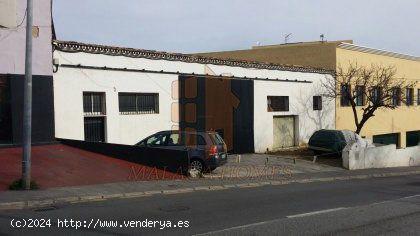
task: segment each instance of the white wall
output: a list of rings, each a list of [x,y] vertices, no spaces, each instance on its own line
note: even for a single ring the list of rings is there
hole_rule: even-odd
[[[170,115],[170,103],[175,102],[165,95],[165,90],[170,91],[170,82],[177,80],[177,75],[151,74],[147,76],[143,73],[80,69],[60,67],[59,72],[54,75],[55,85],[56,133],[57,137],[63,137],[83,139],[82,98],[81,91],[107,91],[108,127],[108,142],[133,144],[136,137],[143,137],[140,135],[134,134],[136,130],[151,134],[158,130],[171,129]],[[303,83],[268,81],[255,81],[254,102],[254,134],[255,150],[260,153],[272,148],[273,140],[273,115],[299,115],[299,126],[298,139],[300,143],[306,142],[311,134],[319,128],[335,128],[334,117],[335,113],[334,104],[327,102],[324,98],[323,111],[312,111],[312,96],[320,94],[319,85],[321,80],[331,76],[322,74],[247,68],[218,65],[208,65],[175,61],[155,60],[83,53],[67,53],[55,50],[54,57],[59,59],[59,63],[77,65],[137,69],[203,74],[207,73],[216,75],[225,74],[241,77],[246,76],[250,78],[256,77],[276,79],[303,80],[311,81],[314,83]],[[160,115],[138,115],[138,117],[130,117],[119,115],[116,111],[118,105],[117,92],[127,92],[128,89],[139,92],[153,90],[159,91],[161,111]],[[290,106],[290,112],[267,112],[267,95],[289,96]],[[68,107],[62,107],[70,98],[73,104]],[[120,124],[114,124],[113,119],[119,120]],[[65,121],[73,122],[71,126]],[[89,80],[85,75],[89,75]]]
[[[292,79],[299,78],[313,81],[313,83],[284,83],[280,82],[254,81],[254,139],[255,151],[263,154],[267,149],[271,151],[273,146],[273,116],[296,116],[295,124],[298,128],[295,134],[299,146],[300,145],[307,143],[310,137],[316,130],[323,129],[335,129],[335,107],[334,102],[323,98],[323,105],[322,110],[316,111],[313,110],[313,96],[320,95],[322,88],[320,84],[321,80],[325,79],[324,75],[312,74],[303,74],[291,73],[287,78]],[[289,96],[289,112],[267,112],[267,96]]]
[[[172,122],[171,104],[177,101],[172,99],[171,92],[172,83],[179,78],[173,75],[139,73],[96,70],[89,70],[66,68],[61,67],[58,72],[54,74],[54,85],[55,127],[55,133],[57,138],[64,138],[82,140],[84,139],[83,106],[83,91],[106,92],[106,141],[111,143],[134,144],[144,138],[158,131],[172,129],[173,125],[178,125],[178,123]],[[134,92],[159,93],[159,114],[136,114],[124,115],[119,113],[118,92]],[[173,116],[178,117],[178,112]]]
[[[25,18],[26,0],[16,0],[16,12],[11,12],[10,14],[16,14],[16,23],[14,27],[10,28],[0,28],[0,74],[24,74],[26,29],[26,21],[21,21]],[[51,64],[52,52],[51,42],[52,38],[51,19],[51,0],[35,0],[33,4],[34,9],[33,16],[33,25],[39,28],[39,36],[33,38],[33,75],[52,75],[52,68]],[[20,26],[16,27],[20,22],[23,22]]]
[[[343,166],[346,168],[351,170],[360,169],[378,168],[397,167],[420,166],[420,145],[412,147],[400,149],[397,149],[395,144],[375,147],[359,147],[357,142],[350,147],[346,147],[345,151],[343,151]]]

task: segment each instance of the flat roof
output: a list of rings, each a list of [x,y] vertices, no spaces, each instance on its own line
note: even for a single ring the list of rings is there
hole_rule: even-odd
[[[355,51],[372,54],[379,55],[387,56],[397,58],[403,59],[416,61],[420,61],[420,57],[411,55],[393,52],[385,50],[372,48],[364,46],[361,46],[349,43],[342,43],[337,46],[337,47],[342,49]]]

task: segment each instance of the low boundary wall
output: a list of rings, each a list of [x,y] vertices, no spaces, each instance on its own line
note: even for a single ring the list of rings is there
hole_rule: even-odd
[[[413,166],[420,166],[420,145],[401,149],[397,149],[395,144],[375,147],[360,147],[358,143],[353,143],[350,147],[345,149],[342,154],[344,167],[351,170],[360,169],[379,168]]]
[[[111,157],[135,163],[166,170],[172,172],[181,173],[187,173],[189,163],[188,150],[177,150],[158,147],[143,147],[127,145],[95,142],[89,142],[77,140],[63,139],[57,139],[63,144],[84,150],[105,155]]]

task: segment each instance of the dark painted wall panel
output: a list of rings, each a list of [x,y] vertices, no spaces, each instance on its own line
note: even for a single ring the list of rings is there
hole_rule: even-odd
[[[52,76],[41,76],[33,75],[33,91],[32,98],[33,96],[32,111],[32,143],[41,143],[54,141],[54,111],[53,88],[53,80]],[[20,144],[22,139],[22,132],[23,124],[22,126],[23,104],[23,97],[24,75],[8,75],[8,78],[10,78],[11,92],[12,131],[13,141],[14,144]]]
[[[238,108],[234,110],[234,153],[252,153],[255,151],[254,146],[254,81],[238,80],[232,80],[231,88],[233,94],[240,99],[240,102]]]
[[[12,119],[11,115],[10,94],[10,84],[8,79],[6,75],[0,75],[0,144],[10,144],[12,140]]]

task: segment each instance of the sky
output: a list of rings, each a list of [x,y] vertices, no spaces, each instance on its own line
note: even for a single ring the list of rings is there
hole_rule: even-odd
[[[288,42],[316,41],[322,33],[326,40],[336,40],[353,39],[355,44],[413,55],[420,56],[420,0],[272,0],[105,0],[54,0],[53,13],[55,28],[58,39],[100,44],[185,53],[248,49],[258,44],[263,45],[284,43],[284,35],[292,33]]]

